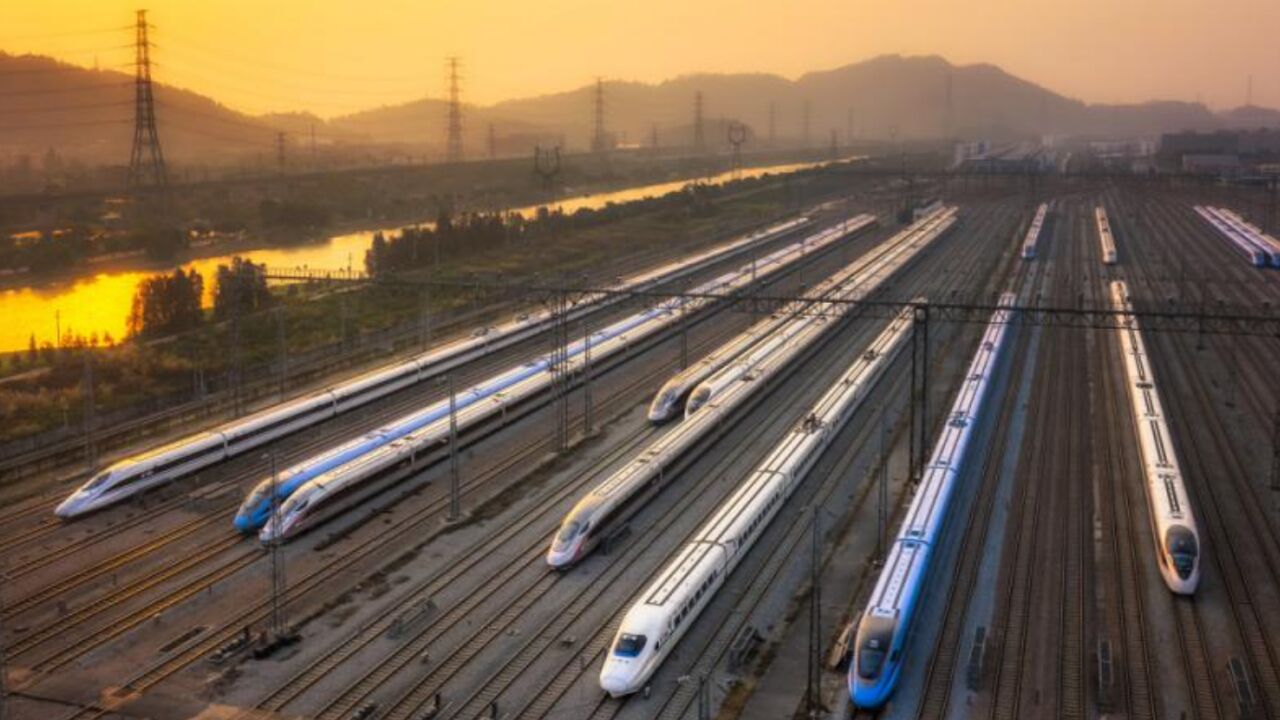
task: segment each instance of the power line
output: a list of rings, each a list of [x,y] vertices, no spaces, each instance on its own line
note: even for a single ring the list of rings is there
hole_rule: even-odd
[[[15,41],[28,40],[38,40],[54,38],[80,36],[121,32],[132,30],[134,26],[118,26],[118,27],[68,31],[53,33],[18,35],[0,36],[0,43],[7,43]]]
[[[132,85],[135,81],[126,81],[101,84],[71,86],[67,87],[30,89],[26,90],[0,92],[0,97],[12,97],[29,96],[50,95],[97,90],[108,90]]]

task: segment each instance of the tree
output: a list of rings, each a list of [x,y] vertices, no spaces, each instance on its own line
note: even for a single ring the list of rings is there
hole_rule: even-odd
[[[237,256],[232,259],[231,266],[219,265],[216,272],[216,283],[214,291],[214,317],[221,320],[231,317],[241,316],[269,307],[274,300],[267,286],[265,275],[265,265],[258,265],[246,259]]]
[[[203,277],[193,269],[188,271],[178,268],[168,275],[162,274],[144,279],[136,290],[128,323],[130,334],[137,336],[154,336],[179,332],[197,327],[203,319],[201,304],[203,292]]]

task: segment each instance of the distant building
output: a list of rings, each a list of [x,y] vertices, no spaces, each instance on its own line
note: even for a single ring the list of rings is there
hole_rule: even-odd
[[[1185,132],[1164,134],[1161,139],[1157,157],[1159,167],[1165,171],[1176,170],[1191,172],[1222,173],[1232,174],[1253,172],[1259,165],[1280,161],[1280,131],[1271,129],[1258,129],[1245,131]]]

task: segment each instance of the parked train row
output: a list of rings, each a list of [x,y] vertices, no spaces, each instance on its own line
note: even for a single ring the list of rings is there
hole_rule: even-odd
[[[1102,205],[1095,207],[1095,219],[1101,246],[1102,262],[1107,265],[1114,265],[1117,261],[1117,252],[1114,238],[1106,210]]]
[[[809,347],[851,307],[847,302],[864,299],[892,274],[906,265],[934,240],[946,232],[955,222],[956,208],[945,208],[904,230],[806,293],[811,308],[792,317],[772,331],[770,336],[709,377],[690,393],[690,403],[698,403],[681,425],[666,434],[587,493],[566,515],[547,552],[547,563],[554,568],[565,569],[579,561],[624,521],[642,507],[670,467],[768,382]],[[749,333],[751,337],[760,337],[760,332]]]
[[[1200,576],[1200,542],[1198,530],[1162,404],[1158,387],[1136,317],[1126,316],[1117,328],[1127,381],[1126,388],[1134,429],[1138,437],[1151,525],[1158,564],[1162,577],[1173,592],[1188,595],[1196,590]],[[1114,281],[1111,286],[1113,308],[1127,312],[1132,311],[1127,285],[1122,281]]]
[[[286,539],[342,511],[376,488],[377,482],[391,472],[415,463],[419,456],[448,442],[452,424],[459,432],[491,418],[504,418],[510,409],[538,395],[550,385],[557,372],[572,374],[584,366],[589,351],[592,362],[601,362],[714,302],[715,297],[734,293],[875,223],[874,216],[860,215],[804,238],[690,290],[691,297],[673,298],[591,333],[589,337],[570,344],[562,354],[558,369],[553,354],[543,355],[474,385],[453,397],[452,423],[449,397],[399,418],[367,434],[298,463],[275,478],[264,478],[246,499],[236,517],[236,526],[246,531],[258,530],[263,542]],[[273,517],[273,490],[279,509],[278,517]]]
[[[1014,294],[1005,293],[989,322],[922,477],[897,536],[893,542],[866,607],[858,620],[852,661],[848,673],[848,690],[853,703],[859,707],[873,709],[883,705],[895,688],[905,659],[905,647],[919,603],[925,592],[932,556],[947,518],[950,503],[990,389],[1007,334]]]
[[[1041,203],[1026,233],[1022,247],[1021,255],[1024,260],[1031,260],[1036,258],[1038,249],[1038,242],[1048,211],[1048,203]]]
[[[1223,208],[1196,205],[1193,209],[1211,225],[1241,253],[1252,266],[1259,268],[1270,266],[1280,268],[1280,241],[1246,221],[1233,211]]]
[[[420,382],[438,376],[483,355],[523,341],[548,327],[554,318],[550,312],[526,313],[496,326],[482,327],[467,337],[446,344],[402,362],[376,370],[305,396],[119,461],[93,476],[54,510],[59,517],[70,518],[102,508],[306,428]],[[695,273],[709,264],[731,258],[761,244],[807,227],[812,221],[804,216],[768,227],[619,281],[619,288],[639,291]],[[611,294],[582,297],[567,313],[571,320],[618,301],[621,296]]]
[[[712,514],[642,592],[625,613],[600,672],[600,686],[615,698],[641,690],[729,576],[869,393],[899,353],[911,329],[911,313],[903,312],[857,357],[844,374]]]

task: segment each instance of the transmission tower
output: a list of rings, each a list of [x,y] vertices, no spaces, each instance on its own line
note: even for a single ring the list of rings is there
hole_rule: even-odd
[[[451,163],[462,162],[463,156],[462,123],[460,101],[460,86],[459,67],[460,63],[458,57],[448,57],[445,62],[449,88],[449,97],[447,121],[446,161]]]
[[[604,107],[604,89],[602,77],[597,79],[594,95],[594,129],[591,147],[593,151],[599,153],[604,152],[607,148]]]
[[[704,149],[703,104],[703,96],[701,91],[697,91],[695,95],[694,134],[694,147],[695,151],[701,153]]]
[[[286,170],[286,141],[287,137],[284,131],[277,132],[276,140],[277,164],[279,173],[283,175]]]
[[[167,173],[156,125],[153,89],[149,51],[148,24],[146,18],[146,10],[138,10],[136,14],[135,67],[135,126],[129,170],[129,186],[134,189],[161,188],[167,186]]]
[[[737,121],[731,121],[727,127],[727,132],[728,140],[732,148],[732,162],[731,171],[734,177],[737,177],[741,170],[741,146],[747,139],[747,129],[745,125]]]
[[[802,113],[802,143],[804,148],[809,148],[811,139],[810,135],[811,123],[811,103],[806,99],[803,104]]]

